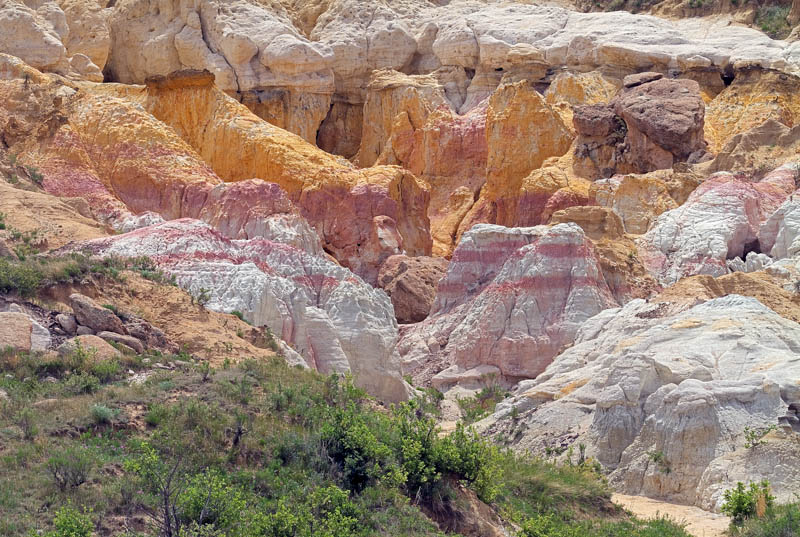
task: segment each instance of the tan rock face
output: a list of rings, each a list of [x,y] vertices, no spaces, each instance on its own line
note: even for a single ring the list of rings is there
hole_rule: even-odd
[[[32,322],[28,316],[22,313],[8,312],[0,312],[0,348],[4,349],[10,347],[26,353],[31,350],[31,346]]]
[[[435,292],[440,279],[444,276],[448,263],[445,259],[432,257],[409,257],[401,255],[396,255],[388,258],[381,267],[378,277],[378,286],[385,290],[390,297],[399,323],[403,324],[422,321],[428,316],[435,297]]]
[[[705,135],[711,151],[716,153],[722,150],[727,142],[734,137],[762,124],[771,118],[791,128],[798,124],[800,117],[800,80],[795,76],[780,72],[758,69],[744,69],[737,72],[734,81],[712,101],[708,107],[705,124]]]
[[[540,167],[547,158],[562,155],[569,149],[573,136],[560,117],[534,88],[523,82],[503,86],[489,99],[486,124],[487,151],[486,184],[481,192],[480,197],[460,226],[459,233],[467,230],[476,222],[495,222],[505,225],[516,225],[518,207],[520,203],[520,190],[523,186],[523,180],[534,170]]]

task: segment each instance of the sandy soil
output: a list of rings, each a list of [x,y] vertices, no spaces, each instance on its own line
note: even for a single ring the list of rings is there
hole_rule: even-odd
[[[630,511],[637,516],[645,519],[663,515],[667,515],[675,521],[685,523],[687,531],[696,537],[724,537],[729,524],[729,518],[723,515],[708,512],[696,507],[669,503],[640,496],[633,496],[618,494],[612,495],[612,501]]]

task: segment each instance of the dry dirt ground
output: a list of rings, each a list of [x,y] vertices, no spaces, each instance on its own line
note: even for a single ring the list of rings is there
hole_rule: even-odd
[[[667,515],[675,521],[685,523],[687,531],[696,537],[724,537],[730,521],[726,516],[705,511],[697,507],[669,503],[640,496],[634,496],[619,494],[612,495],[612,501],[630,511],[635,515],[643,519],[653,518],[660,515]]]

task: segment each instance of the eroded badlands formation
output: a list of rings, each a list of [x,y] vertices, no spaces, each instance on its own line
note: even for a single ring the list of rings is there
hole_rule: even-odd
[[[269,326],[291,363],[328,373],[353,373],[357,383],[384,401],[404,401],[416,392],[404,378],[457,396],[496,382],[512,392],[479,427],[519,449],[542,453],[584,443],[619,490],[718,510],[723,492],[738,480],[770,479],[778,499],[789,499],[800,484],[800,164],[800,42],[778,41],[725,17],[670,20],[625,12],[583,13],[562,7],[484,0],[369,2],[361,0],[117,0],[1,0],[0,16],[0,210],[16,230],[37,231],[36,249],[89,253],[96,256],[147,257],[192,295],[206,295],[209,310],[239,313],[254,326]],[[26,349],[54,348],[66,329],[5,312]],[[778,427],[756,451],[744,448],[744,427]],[[0,255],[13,256],[14,237],[0,230]],[[132,337],[122,325],[104,337]]]

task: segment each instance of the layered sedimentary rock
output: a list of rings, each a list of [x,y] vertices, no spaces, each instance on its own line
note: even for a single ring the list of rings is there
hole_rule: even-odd
[[[111,56],[107,71],[116,80],[127,83],[142,83],[148,76],[163,75],[182,69],[207,69],[214,74],[221,89],[236,95],[255,112],[279,126],[289,129],[314,144],[319,125],[327,113],[334,87],[332,49],[324,43],[312,43],[294,27],[287,12],[277,2],[268,6],[255,2],[241,1],[231,2],[174,0],[165,3],[152,0],[126,0],[116,3],[109,18],[112,34]]]
[[[647,232],[660,214],[682,205],[701,180],[699,175],[691,172],[682,173],[671,170],[663,170],[644,174],[634,174],[618,175],[592,182],[589,191],[589,197],[592,203],[611,208],[619,215],[622,220],[625,231],[631,234],[642,234]]]
[[[461,375],[470,376],[469,370],[488,367],[503,381],[536,376],[545,368],[564,345],[570,344],[579,325],[592,315],[615,304],[599,266],[593,246],[576,224],[563,224],[552,227],[512,228],[484,224],[475,226],[462,237],[445,276],[439,283],[438,291],[429,318],[404,330],[399,346],[405,370],[424,380],[436,374],[447,376],[454,384]]]
[[[321,257],[310,255],[296,248],[262,239],[236,240],[227,239],[203,222],[189,219],[180,219],[113,237],[80,243],[79,248],[88,248],[97,255],[149,256],[164,270],[175,277],[178,284],[196,296],[204,288],[210,297],[206,307],[218,311],[239,311],[256,326],[266,325],[304,357],[308,364],[322,373],[353,373],[357,384],[384,400],[397,401],[408,398],[409,389],[400,376],[398,357],[394,347],[397,337],[397,327],[391,303],[384,292],[373,288],[347,270]]]
[[[133,215],[149,211],[168,219],[183,217],[203,218],[233,238],[265,237],[286,239],[318,254],[320,245],[301,215],[307,218],[322,238],[323,246],[337,259],[374,283],[380,263],[393,254],[425,255],[431,251],[427,214],[428,191],[412,174],[397,167],[376,167],[362,171],[263,121],[214,87],[211,74],[196,73],[153,81],[147,88],[114,86],[90,92],[59,85],[43,74],[32,82],[37,100],[21,99],[25,83],[19,78],[1,83],[0,90],[19,105],[4,129],[21,150],[21,159],[40,165],[45,190],[63,196],[80,196],[89,201],[93,216],[125,230]],[[252,177],[267,177],[287,192],[288,199],[279,189]],[[248,183],[226,187],[220,177],[227,181]]]
[[[758,236],[760,227],[796,188],[793,169],[787,165],[775,170],[758,182],[752,182],[743,177],[727,173],[716,174],[706,180],[693,192],[682,206],[661,214],[639,243],[639,254],[646,267],[664,284],[671,284],[686,276],[701,274],[717,276],[728,272],[726,260],[746,256],[749,251],[761,251]]]
[[[738,477],[719,474],[716,460],[744,450],[744,426],[763,427],[776,423],[800,396],[794,381],[800,373],[797,359],[800,324],[783,318],[754,299],[732,294],[691,307],[687,304],[634,300],[621,309],[608,309],[584,323],[575,339],[575,345],[556,357],[544,373],[520,384],[513,398],[498,405],[494,428],[502,429],[504,422],[496,420],[514,411],[518,426],[535,434],[522,434],[516,448],[543,451],[546,447],[585,442],[588,453],[613,470],[611,480],[620,490],[709,507],[720,507],[722,490],[730,487]],[[750,473],[750,479],[768,478],[779,496],[786,498],[797,481],[796,471],[785,472],[789,460],[775,458]],[[706,472],[714,473],[713,485]]]
[[[693,80],[667,80],[659,73],[641,73],[624,78],[622,89],[608,105],[591,105],[576,107],[572,122],[579,136],[576,142],[575,157],[584,175],[591,178],[608,177],[616,173],[644,173],[655,170],[672,168],[674,163],[688,160],[699,161],[705,153],[706,146],[703,136],[705,105],[700,95],[700,86]]]

